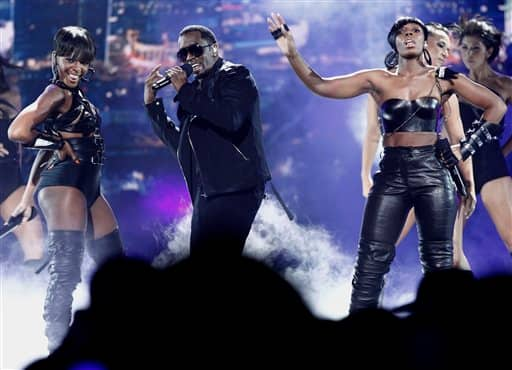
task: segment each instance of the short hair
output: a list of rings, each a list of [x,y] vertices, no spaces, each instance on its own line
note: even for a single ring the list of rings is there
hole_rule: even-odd
[[[391,28],[387,36],[387,40],[392,49],[386,56],[384,63],[387,69],[390,70],[394,69],[398,64],[398,53],[396,47],[396,37],[401,28],[407,24],[412,23],[418,24],[421,28],[423,32],[425,41],[427,40],[429,33],[427,28],[423,22],[419,18],[413,17],[399,17],[395,22]]]
[[[58,56],[69,56],[85,64],[89,64],[95,59],[96,49],[94,41],[89,31],[84,28],[76,26],[67,26],[59,29],[54,37],[53,43],[55,54]]]
[[[190,25],[185,27],[180,31],[179,36],[183,36],[184,34],[197,31],[201,33],[201,38],[205,39],[210,43],[214,44],[218,42],[214,33],[210,28],[200,25]]]
[[[493,51],[487,60],[491,64],[498,55],[502,40],[502,32],[499,31],[491,20],[487,18],[479,16],[475,16],[474,18],[467,20],[462,19],[459,24],[460,32],[459,44],[461,44],[464,37],[468,36],[472,36],[480,38],[487,49],[493,48]]]
[[[391,28],[388,34],[387,39],[389,44],[394,51],[396,51],[396,36],[403,26],[410,23],[414,23],[420,26],[423,32],[424,36],[424,40],[427,40],[428,36],[428,30],[424,23],[418,18],[414,17],[399,17],[395,22]]]

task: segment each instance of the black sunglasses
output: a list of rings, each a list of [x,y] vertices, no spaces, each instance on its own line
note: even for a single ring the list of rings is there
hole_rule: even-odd
[[[194,56],[194,57],[198,57],[202,56],[204,52],[204,48],[214,45],[212,44],[202,45],[198,44],[194,44],[187,47],[181,48],[177,53],[177,59],[182,62],[186,62],[188,54],[190,54]]]

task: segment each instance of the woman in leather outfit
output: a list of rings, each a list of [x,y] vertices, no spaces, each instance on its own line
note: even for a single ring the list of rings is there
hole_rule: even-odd
[[[367,200],[360,237],[357,261],[352,283],[353,288],[350,307],[350,312],[377,306],[384,278],[395,255],[395,244],[411,207],[415,207],[418,229],[420,258],[424,272],[449,269],[453,266],[452,234],[457,207],[455,191],[448,170],[436,155],[436,144],[440,130],[437,117],[442,106],[444,114],[451,109],[446,103],[453,92],[484,109],[485,129],[497,125],[490,122],[499,122],[506,110],[505,104],[489,90],[474,83],[466,77],[444,69],[436,69],[424,63],[425,42],[429,33],[420,19],[408,17],[399,18],[393,25],[388,35],[388,42],[393,50],[388,60],[397,62],[394,73],[384,69],[362,70],[348,75],[324,78],[315,73],[300,56],[291,33],[282,16],[273,13],[268,20],[269,28],[279,47],[298,76],[309,89],[322,96],[340,99],[349,98],[366,93],[370,93],[380,107],[383,133],[384,154]],[[446,130],[449,136],[458,140],[464,138],[462,125],[447,121]],[[460,156],[465,159],[476,144],[472,141],[461,146]]]
[[[476,192],[481,195],[481,199],[509,253],[512,253],[512,179],[506,163],[505,157],[512,152],[512,136],[500,147],[500,140],[494,140],[479,151],[473,157],[473,168]],[[461,33],[459,41],[460,50],[463,62],[469,71],[469,78],[493,91],[507,104],[512,103],[512,79],[493,70],[491,64],[497,56],[500,48],[502,35],[488,19],[474,18],[461,23]],[[482,110],[464,99],[460,99],[460,111],[465,131],[474,130],[473,122],[479,120],[482,114]],[[502,129],[505,122],[502,119],[499,123]]]
[[[33,165],[23,199],[13,214],[24,213],[26,219],[35,197],[46,221],[48,231],[47,240],[50,279],[44,306],[45,331],[50,352],[58,346],[67,332],[71,319],[72,293],[81,279],[81,265],[85,246],[95,262],[100,263],[109,257],[123,253],[117,222],[109,205],[100,192],[101,166],[103,159],[103,141],[100,131],[101,120],[98,111],[84,95],[79,86],[80,82],[89,70],[95,55],[95,45],[90,33],[81,27],[70,26],[59,29],[55,35],[52,62],[53,80],[35,101],[22,110],[9,128],[9,138],[32,148],[40,149]]]
[[[369,94],[367,112],[367,126],[362,148],[361,178],[363,194],[366,198],[373,184],[371,172],[378,146],[382,138],[378,116],[379,108],[373,97]],[[454,260],[454,267],[465,270],[471,270],[470,265],[465,255],[462,244],[463,236],[463,223],[472,213],[476,204],[475,186],[472,181],[467,181],[466,194],[475,200],[471,205],[469,200],[459,202],[455,224],[453,240]],[[443,65],[450,54],[451,47],[450,32],[446,27],[437,23],[427,23],[428,36],[426,48],[431,58],[433,65],[438,67]],[[460,125],[459,103],[456,96],[452,95],[447,103],[450,107],[450,112],[441,118],[447,120],[456,120],[455,124]],[[397,241],[396,246],[405,238],[415,223],[414,208],[412,208],[408,215],[403,229]],[[462,178],[473,180],[472,158],[458,164]],[[441,135],[446,137],[446,131],[443,126]],[[456,138],[449,138],[451,142],[456,142]]]

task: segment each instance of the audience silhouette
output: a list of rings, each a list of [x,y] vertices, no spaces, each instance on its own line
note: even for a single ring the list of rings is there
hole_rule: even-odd
[[[507,360],[507,343],[497,332],[508,333],[512,327],[510,319],[512,276],[499,276],[477,279],[469,272],[455,269],[427,273],[420,283],[415,301],[394,310],[368,309],[356,312],[339,321],[321,320],[313,316],[296,290],[273,269],[262,263],[245,257],[205,254],[184,260],[164,269],[155,269],[142,260],[123,258],[111,259],[98,269],[90,283],[91,303],[87,309],[76,312],[73,323],[62,345],[45,359],[38,360],[29,366],[28,370],[49,369],[85,369],[94,370],[139,368],[143,369],[212,367],[308,366],[322,368],[337,362],[375,367],[390,366],[395,369],[441,369],[499,365]]]

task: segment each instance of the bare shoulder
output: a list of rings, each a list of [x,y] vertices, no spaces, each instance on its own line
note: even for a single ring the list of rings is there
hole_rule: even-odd
[[[391,73],[385,69],[381,69],[375,68],[377,69],[361,69],[351,74],[356,75],[364,75],[373,77],[384,78],[387,76],[391,75]]]
[[[44,90],[41,96],[45,96],[51,98],[58,98],[63,99],[67,94],[71,93],[70,92],[54,84],[49,84]]]
[[[386,83],[397,76],[394,73],[389,71],[385,69],[365,69],[367,70],[362,70],[357,73],[359,73],[365,75],[367,79],[371,82],[374,87],[379,86]]]
[[[66,99],[66,97],[71,96],[70,92],[60,87],[53,84],[51,84],[46,87],[37,100],[42,103],[47,104],[53,106],[64,103]]]
[[[388,79],[396,77],[396,71],[392,70],[392,71],[382,68],[377,68],[379,69],[370,69],[366,71],[370,72],[373,75],[379,78]]]
[[[388,90],[390,86],[396,82],[397,76],[395,71],[391,71],[384,69],[370,69],[372,70],[367,70],[369,75],[369,80],[372,86],[371,93],[378,102],[377,96],[381,94],[384,91]]]
[[[496,72],[496,77],[499,82],[500,80],[500,83],[505,83],[512,84],[512,77],[506,75],[501,73]]]

